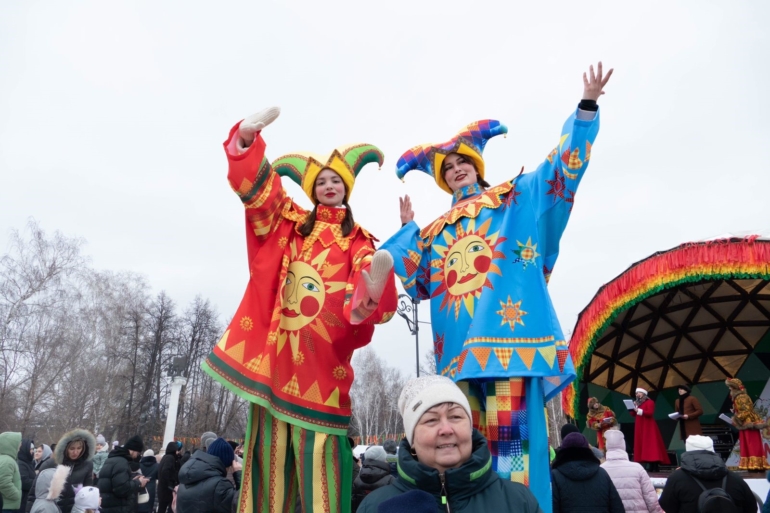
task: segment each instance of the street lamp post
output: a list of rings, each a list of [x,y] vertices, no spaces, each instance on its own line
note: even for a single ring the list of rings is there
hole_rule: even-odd
[[[398,297],[399,303],[397,309],[397,314],[405,320],[412,335],[416,336],[415,337],[416,363],[416,376],[420,377],[419,360],[419,330],[418,311],[419,299],[414,299],[406,294],[400,294]]]
[[[171,389],[163,443],[162,447],[166,447],[168,443],[174,440],[175,429],[177,418],[180,395],[182,387],[186,384],[187,378],[184,376],[187,362],[187,357],[174,358],[169,372],[171,379]]]

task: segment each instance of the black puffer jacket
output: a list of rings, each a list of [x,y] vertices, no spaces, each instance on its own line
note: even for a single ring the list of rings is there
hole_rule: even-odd
[[[221,460],[217,457],[198,450],[192,456],[188,462],[183,465],[179,472],[179,487],[177,495],[177,511],[181,513],[230,513],[237,511],[238,491],[240,484],[241,471],[237,471],[233,475],[236,485],[227,479],[227,470]]]
[[[698,507],[698,499],[703,490],[691,476],[698,478],[707,489],[721,487],[723,478],[727,474],[727,485],[726,492],[730,495],[738,510],[744,513],[756,513],[758,506],[751,490],[744,480],[734,473],[728,470],[720,456],[712,452],[704,450],[684,452],[682,456],[680,468],[668,477],[659,501],[662,509],[667,513],[697,513]]]
[[[352,510],[355,513],[357,508],[366,496],[371,492],[384,486],[391,484],[395,479],[390,472],[390,467],[388,463],[375,460],[367,460],[354,481],[353,488]]]
[[[149,501],[143,504],[138,504],[138,509],[139,513],[149,513],[153,510],[155,503],[156,486],[157,482],[159,465],[155,457],[156,456],[144,456],[140,461],[140,470],[143,476],[149,479],[146,488],[149,494]]]
[[[490,512],[497,513],[512,511],[519,513],[542,513],[535,497],[524,485],[502,479],[491,468],[491,458],[486,439],[474,428],[473,433],[471,458],[458,468],[448,470],[442,475],[436,470],[418,462],[411,454],[411,448],[406,439],[402,439],[398,454],[399,478],[392,483],[370,493],[360,505],[357,513],[376,513],[381,504],[413,490],[422,490],[433,496],[437,512],[468,513]],[[447,504],[442,504],[442,480],[444,481]]]
[[[22,494],[20,507],[18,511],[22,513],[26,511],[26,505],[30,491],[36,479],[35,466],[30,450],[30,446],[33,445],[33,441],[29,439],[23,439],[17,457],[17,462],[21,479]]]
[[[93,486],[93,464],[92,460],[95,450],[95,438],[89,431],[81,429],[75,429],[64,434],[57,443],[53,455],[42,463],[38,469],[38,474],[49,468],[55,468],[59,464],[70,466],[72,470],[66,481],[67,485],[63,489],[57,504],[63,513],[70,513],[74,505],[75,493],[73,488],[79,485],[88,486]],[[67,453],[67,445],[76,440],[82,440],[84,444],[84,451],[77,460],[70,460]],[[27,512],[30,511],[35,500],[35,482],[28,495]]]
[[[159,501],[163,501],[171,503],[173,494],[173,488],[178,484],[179,460],[177,454],[178,446],[174,441],[168,443],[164,455],[161,460],[158,473],[158,486],[157,490]]]
[[[121,446],[111,451],[99,474],[98,486],[102,500],[101,507],[101,513],[133,513],[137,511],[137,496],[141,486],[138,480],[132,479],[130,465],[132,458],[128,450]]]
[[[576,447],[560,448],[552,464],[551,475],[552,479],[553,513],[625,513],[625,509],[619,494],[609,475],[600,465],[590,448]]]

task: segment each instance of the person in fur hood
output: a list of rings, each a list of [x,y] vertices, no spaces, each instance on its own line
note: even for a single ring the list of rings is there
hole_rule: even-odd
[[[36,480],[35,486],[33,490],[35,494],[35,499],[34,504],[31,509],[31,513],[61,513],[62,509],[56,504],[58,500],[65,488],[67,488],[66,483],[71,471],[71,467],[64,465],[59,465],[54,468],[48,468],[40,472]]]
[[[588,401],[587,423],[589,427],[597,432],[597,445],[600,450],[605,451],[604,434],[605,432],[618,426],[617,420],[613,411],[609,408],[601,404],[596,397],[590,397]]]
[[[44,470],[60,465],[64,465],[71,468],[71,472],[67,479],[67,485],[64,489],[58,504],[61,509],[62,513],[70,513],[74,504],[75,494],[74,490],[78,485],[89,486],[93,485],[93,464],[92,460],[95,452],[96,443],[94,435],[83,429],[75,429],[64,434],[55,446],[53,457],[40,465],[40,474]],[[29,513],[34,498],[30,497],[27,509]]]

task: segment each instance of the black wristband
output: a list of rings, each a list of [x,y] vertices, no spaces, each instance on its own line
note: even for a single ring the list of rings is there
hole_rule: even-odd
[[[586,99],[582,99],[579,104],[578,108],[582,110],[589,111],[594,111],[594,112],[598,110],[598,105],[596,101],[594,100]]]

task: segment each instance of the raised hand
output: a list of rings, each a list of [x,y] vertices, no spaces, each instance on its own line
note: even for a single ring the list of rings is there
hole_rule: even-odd
[[[274,106],[263,110],[244,119],[239,126],[239,135],[244,147],[249,147],[254,140],[256,133],[260,131],[275,120],[279,116],[281,111],[280,107]]]
[[[597,71],[595,74],[593,65],[590,66],[588,75],[584,72],[583,76],[584,88],[583,99],[597,101],[601,95],[605,94],[603,90],[612,75],[614,69],[609,70],[605,76],[603,73],[602,61],[600,61],[597,66]]]
[[[374,253],[369,270],[362,271],[362,278],[365,283],[369,297],[374,303],[379,303],[384,291],[387,281],[390,277],[390,272],[393,267],[393,258],[389,252],[385,250],[379,250]]]
[[[402,225],[406,224],[414,220],[414,213],[411,205],[411,201],[408,195],[403,198],[399,198],[400,208],[400,214]]]

